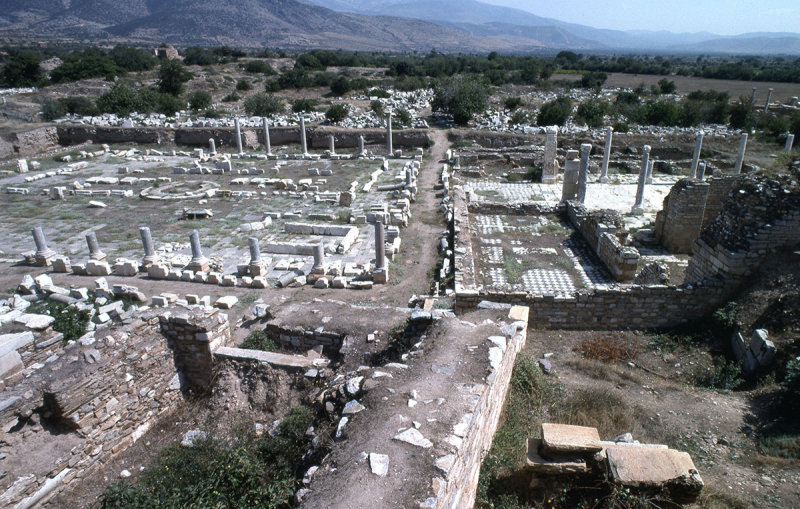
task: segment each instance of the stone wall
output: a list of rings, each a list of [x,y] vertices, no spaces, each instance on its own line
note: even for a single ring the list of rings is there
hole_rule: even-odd
[[[195,309],[175,314],[168,312],[159,317],[161,332],[167,337],[167,344],[174,354],[174,364],[181,376],[183,388],[200,393],[207,392],[211,388],[213,381],[213,353],[217,348],[228,345],[231,339],[230,328],[227,315],[216,310],[207,314],[203,309]]]
[[[507,345],[501,361],[489,377],[480,395],[462,444],[448,473],[444,490],[437,498],[435,508],[470,508],[474,505],[477,491],[482,459],[491,446],[507,396],[517,355],[525,345],[527,334],[527,325],[528,321],[526,308],[513,308],[508,318],[515,320],[516,329],[512,337],[507,340]]]
[[[636,248],[623,246],[619,238],[625,231],[619,216],[609,212],[597,212],[589,213],[583,205],[577,202],[568,202],[566,209],[567,216],[572,224],[576,228],[598,256],[616,281],[629,281],[633,280],[637,272],[640,255]]]
[[[206,147],[210,138],[214,138],[218,147],[236,147],[235,128],[181,128],[145,127],[127,128],[61,124],[53,129],[59,144],[66,146],[87,142],[117,144],[124,143],[201,146]],[[306,128],[310,148],[329,149],[329,136],[334,134],[337,148],[357,148],[360,136],[364,136],[367,145],[385,145],[386,136],[385,129],[344,129],[323,126]],[[393,131],[393,142],[395,146],[414,148],[427,146],[430,140],[427,130],[415,129]],[[270,127],[270,141],[273,146],[299,144],[300,138],[299,127]],[[242,129],[243,145],[250,149],[255,149],[263,145],[263,130],[247,127]]]
[[[51,148],[58,146],[57,128],[53,127],[41,127],[32,130],[4,135],[0,142],[0,159],[10,158],[17,156],[33,155]]]

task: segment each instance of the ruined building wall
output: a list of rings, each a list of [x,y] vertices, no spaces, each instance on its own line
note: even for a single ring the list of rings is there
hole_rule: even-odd
[[[629,281],[634,279],[638,266],[640,255],[636,248],[623,246],[618,238],[618,234],[622,229],[618,220],[605,213],[588,213],[585,207],[577,202],[567,202],[567,216],[572,224],[581,234],[594,251],[616,281]]]
[[[491,446],[507,396],[517,355],[525,345],[527,334],[527,308],[514,308],[508,317],[515,320],[516,330],[507,341],[507,345],[501,361],[488,379],[480,395],[462,445],[447,476],[444,492],[437,497],[436,508],[473,508],[476,497],[482,459]]]

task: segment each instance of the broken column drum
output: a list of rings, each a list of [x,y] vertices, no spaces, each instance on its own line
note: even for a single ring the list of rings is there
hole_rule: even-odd
[[[155,253],[154,246],[149,227],[140,227],[140,234],[142,241],[145,255],[142,262],[145,266],[150,265],[156,262],[157,258]]]
[[[389,110],[387,118],[387,145],[388,155],[391,156],[393,155],[393,151],[392,128],[392,112]]]
[[[55,256],[55,252],[48,248],[45,236],[40,225],[32,229],[32,233],[36,247],[36,251],[35,255],[38,265],[48,265],[51,258]]]
[[[300,136],[302,155],[308,155],[306,135],[305,124],[305,119],[301,115],[300,122]]]
[[[272,155],[271,150],[271,143],[269,130],[268,121],[266,117],[262,117],[262,125],[264,133],[265,141],[266,153],[268,156]]]
[[[364,155],[365,153],[365,141],[363,135],[362,135],[360,136],[359,137],[359,155]]]
[[[239,118],[238,117],[234,119],[236,132],[237,149],[239,154],[242,154],[243,152],[242,140],[241,135],[241,127]]]
[[[199,271],[204,271],[208,270],[208,260],[204,257],[200,242],[198,230],[193,230],[190,234],[190,240],[192,255],[192,260],[187,266],[190,270]]]
[[[650,159],[648,165],[648,167],[646,179],[646,184],[653,184],[653,179],[652,181],[654,167],[655,159]]]
[[[261,256],[259,244],[258,239],[254,237],[250,237],[248,240],[249,244],[250,260],[250,264],[259,264],[261,261]]]
[[[576,199],[578,190],[578,184],[580,168],[580,161],[577,150],[567,150],[565,158],[564,171],[564,178],[562,184],[562,202],[564,202]]]
[[[734,173],[738,174],[742,172],[741,171],[746,150],[748,139],[748,134],[743,132],[741,139],[739,147],[738,154],[734,169]]]
[[[313,245],[313,269],[317,269],[323,267],[325,260],[324,251],[324,247],[322,243]]]
[[[376,269],[381,269],[385,267],[385,234],[383,222],[375,222],[374,226],[375,232],[375,248],[376,256],[375,265]]]
[[[701,153],[704,134],[703,132],[698,132],[696,139],[696,144],[693,156],[692,163],[690,170],[690,178],[696,178],[698,165]]]
[[[794,134],[788,134],[787,137],[785,146],[784,151],[787,153],[791,152],[793,147],[794,138]]]
[[[101,251],[98,241],[94,232],[92,232],[86,235],[86,239],[89,251],[89,256],[91,260],[103,260],[106,258],[106,254]]]
[[[605,146],[603,160],[599,182],[603,183],[607,183],[608,181],[607,173],[610,160],[611,150],[613,139],[613,127],[606,127]]]
[[[210,155],[214,156],[217,152],[216,153],[215,140],[212,138],[211,138],[207,141],[209,141],[209,151]]]
[[[651,150],[651,146],[645,145],[643,148],[643,156],[640,170],[636,195],[635,203],[632,209],[632,214],[639,214],[643,213],[643,207],[644,191],[646,183],[646,176],[649,163],[649,155]]]
[[[706,170],[707,166],[705,162],[700,162],[698,165],[698,169],[696,179],[697,180],[701,182],[704,180]]]
[[[768,90],[768,94],[765,105],[764,110],[766,113],[769,109],[770,103],[772,94],[774,90],[773,88],[769,88]]]
[[[588,172],[589,158],[592,147],[591,144],[582,144],[580,148],[581,155],[578,184],[577,199],[580,203],[585,203],[586,192],[588,176]]]

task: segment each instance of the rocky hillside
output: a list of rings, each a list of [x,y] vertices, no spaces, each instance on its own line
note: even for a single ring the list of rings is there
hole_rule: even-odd
[[[0,14],[0,37],[33,39],[56,38],[154,42],[165,41],[183,45],[214,45],[225,44],[246,47],[278,46],[288,48],[325,47],[359,50],[406,51],[413,50],[428,51],[432,48],[444,51],[470,50],[483,51],[495,46],[460,29],[444,27],[417,20],[342,13],[292,0],[127,0],[123,3],[116,0],[6,0],[6,6]]]

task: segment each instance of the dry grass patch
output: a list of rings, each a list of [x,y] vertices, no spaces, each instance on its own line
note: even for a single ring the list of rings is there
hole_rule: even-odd
[[[637,415],[642,413],[640,409],[631,405],[621,396],[610,389],[601,387],[586,387],[574,389],[555,410],[555,415],[559,423],[566,424],[593,427],[598,429],[601,438],[610,439],[627,432],[633,432],[638,420]]]
[[[582,354],[584,358],[606,362],[629,362],[634,360],[639,353],[640,347],[638,340],[630,338],[607,336],[587,339],[581,342],[574,350]]]

